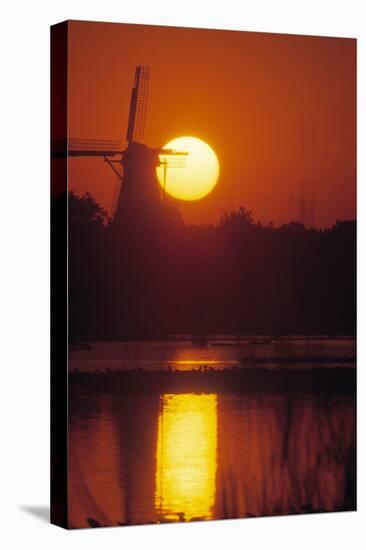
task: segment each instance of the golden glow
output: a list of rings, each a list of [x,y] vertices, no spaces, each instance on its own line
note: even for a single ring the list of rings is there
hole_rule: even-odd
[[[209,519],[213,517],[213,507],[215,503],[216,474],[217,462],[217,394],[196,395],[192,394],[183,394],[171,395],[167,394],[161,397],[161,408],[158,425],[158,432],[155,504],[156,510],[161,520],[180,521],[189,521],[193,519]]]
[[[169,166],[169,157],[160,156],[161,161],[167,158],[167,163],[165,187],[165,192],[174,197],[180,199],[190,201],[201,199],[211,192],[217,183],[219,172],[219,165],[217,157],[212,148],[205,142],[197,138],[189,136],[185,136],[174,139],[166,144],[163,148],[184,151],[188,153],[184,166],[178,167],[173,166],[175,161],[171,161],[171,166]],[[156,169],[159,183],[164,190],[164,168],[161,166]]]

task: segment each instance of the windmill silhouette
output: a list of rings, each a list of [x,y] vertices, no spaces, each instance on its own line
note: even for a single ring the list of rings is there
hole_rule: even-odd
[[[131,96],[126,139],[128,144],[126,149],[122,149],[121,142],[112,140],[76,139],[67,139],[51,142],[51,158],[74,157],[101,157],[110,166],[116,177],[116,184],[113,196],[111,212],[115,225],[134,219],[139,220],[154,212],[161,204],[161,198],[155,172],[156,167],[163,166],[163,202],[165,198],[165,192],[168,168],[184,168],[188,152],[161,148],[151,148],[143,143],[148,101],[149,83],[149,66],[137,66]]]

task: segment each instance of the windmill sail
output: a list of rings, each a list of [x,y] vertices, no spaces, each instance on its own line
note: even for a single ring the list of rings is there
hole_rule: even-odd
[[[62,158],[68,156],[70,157],[75,156],[93,156],[100,157],[120,155],[123,153],[121,142],[114,140],[100,140],[90,139],[68,138],[70,139],[56,140],[52,141],[51,146],[51,158]]]
[[[148,97],[149,77],[149,68],[146,66],[137,66],[135,73],[134,87],[132,88],[129,117],[128,121],[127,138],[127,142],[135,142],[142,143],[144,134],[146,115]]]
[[[120,174],[119,176],[115,175],[115,178],[113,191],[111,204],[110,213],[110,217],[114,219],[116,212],[118,204],[119,197],[122,184],[122,177]]]

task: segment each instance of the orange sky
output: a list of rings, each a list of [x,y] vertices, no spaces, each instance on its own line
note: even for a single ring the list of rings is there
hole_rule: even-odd
[[[355,135],[356,129],[356,41],[352,39],[315,37],[118,24],[73,22],[69,24],[69,138],[121,139],[124,147],[131,89],[136,65],[150,65],[150,92],[145,137],[146,145],[157,147],[180,135],[193,135],[205,140],[215,151],[219,159],[221,172],[218,184],[209,196],[199,201],[179,203],[184,219],[190,222],[216,222],[222,213],[242,205],[251,210],[255,219],[278,224],[299,219],[301,197],[305,196],[307,212],[303,221],[319,226],[330,226],[338,219],[355,219],[356,155]],[[101,159],[71,158],[69,162],[69,187],[79,193],[90,192],[106,208],[110,208],[115,180],[112,170]]]

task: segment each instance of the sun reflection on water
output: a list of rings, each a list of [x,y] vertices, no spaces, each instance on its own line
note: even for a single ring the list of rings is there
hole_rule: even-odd
[[[217,394],[204,394],[200,395],[190,394],[166,394],[161,396],[161,405],[158,424],[158,430],[155,503],[156,512],[162,521],[188,521],[194,519],[209,519],[213,517],[213,508],[215,501],[217,458]]]

